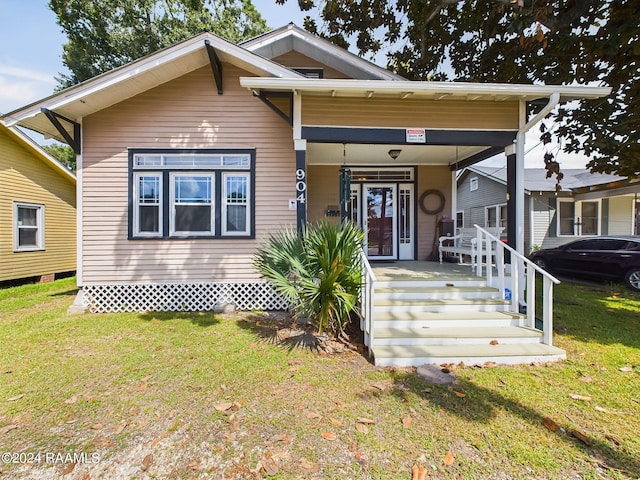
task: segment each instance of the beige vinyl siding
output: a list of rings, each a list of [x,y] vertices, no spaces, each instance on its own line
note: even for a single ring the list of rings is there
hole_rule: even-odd
[[[85,283],[130,282],[192,282],[215,281],[236,282],[253,281],[259,278],[252,264],[254,252],[269,233],[296,224],[296,211],[288,209],[288,200],[295,197],[295,156],[290,126],[281,118],[248,91],[239,86],[238,77],[250,74],[227,64],[223,64],[224,95],[218,95],[210,67],[200,69],[95,114],[84,119],[83,192],[83,271]],[[255,239],[174,239],[128,240],[128,148],[256,148],[255,189]]]
[[[617,197],[609,197],[608,220],[608,235],[629,235],[633,234],[633,197],[629,196],[621,196]]]
[[[395,127],[399,128],[414,127],[444,129],[518,129],[518,102],[465,101],[457,100],[423,100],[373,97],[369,98],[347,98],[304,95],[302,102],[302,124],[322,126],[322,125],[339,126],[344,125],[366,127]]]
[[[76,269],[76,210],[75,183],[57,171],[31,150],[25,147],[3,128],[0,129],[0,281],[72,271]],[[14,252],[14,201],[44,205],[44,250]]]
[[[452,189],[452,173],[448,166],[433,166],[423,165],[418,167],[417,172],[417,188],[415,193],[418,204],[417,211],[417,231],[418,253],[417,260],[427,260],[437,258],[438,253],[435,241],[438,226],[438,222],[444,214],[451,218],[456,213],[452,213],[451,193]],[[424,213],[419,206],[419,199],[423,192],[433,189],[439,190],[445,196],[445,205],[443,211],[437,214],[431,215]],[[430,203],[426,206],[431,209],[437,206]],[[431,196],[426,201],[430,202],[436,199]]]
[[[330,79],[340,79],[351,78],[351,77],[343,73],[305,55],[295,51],[291,51],[273,59],[272,60],[284,66],[292,68],[321,68],[323,71],[323,78]]]
[[[328,206],[332,205],[334,206],[339,205],[339,174],[340,165],[310,165],[307,167],[308,181],[307,216],[309,222],[315,222],[327,219],[329,220],[333,219],[337,222],[340,222],[340,217],[326,217],[325,212]]]

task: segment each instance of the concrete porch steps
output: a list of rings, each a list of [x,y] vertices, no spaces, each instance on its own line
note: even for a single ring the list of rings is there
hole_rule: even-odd
[[[491,362],[498,364],[515,364],[561,360],[565,358],[565,351],[544,344],[542,332],[535,329],[524,327],[525,319],[523,315],[509,311],[510,301],[504,299],[501,290],[486,285],[485,279],[468,274],[447,276],[443,271],[429,278],[429,270],[418,270],[413,277],[408,268],[396,265],[384,268],[380,281],[376,281],[373,297],[373,333],[370,347],[376,366],[419,366],[425,364],[455,363],[480,364]]]

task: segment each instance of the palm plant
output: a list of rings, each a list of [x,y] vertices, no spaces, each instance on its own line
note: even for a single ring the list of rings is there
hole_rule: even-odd
[[[309,225],[301,234],[290,229],[269,236],[264,246],[260,248],[256,254],[254,263],[259,272],[269,280],[276,291],[288,301],[297,316],[309,319],[320,332],[326,332],[337,336],[342,333],[357,305],[361,283],[360,253],[364,235],[357,225],[351,222],[340,224],[328,222],[321,222]]]

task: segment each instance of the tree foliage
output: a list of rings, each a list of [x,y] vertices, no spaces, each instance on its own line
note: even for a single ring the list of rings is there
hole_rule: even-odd
[[[451,80],[481,82],[568,84],[576,83],[612,87],[613,92],[607,99],[583,100],[554,112],[547,130],[557,137],[565,151],[583,153],[592,158],[587,166],[594,171],[631,176],[640,176],[640,1],[630,0],[297,0],[301,10],[315,12],[315,17],[322,19],[321,28],[310,15],[305,21],[305,28],[346,47],[352,42],[361,55],[369,58],[382,51],[387,51],[388,67],[404,77],[417,80]],[[281,4],[288,0],[275,0]]]
[[[44,145],[42,148],[48,153],[71,171],[75,172],[76,168],[76,158],[75,153],[72,148],[67,145],[59,144],[54,144],[50,145]]]
[[[153,52],[202,32],[209,31],[230,41],[235,42],[263,33],[267,28],[266,23],[250,0],[50,0],[49,6],[57,16],[57,22],[62,28],[68,40],[64,47],[62,59],[70,74],[61,74],[58,80],[61,89],[78,83],[147,55]]]

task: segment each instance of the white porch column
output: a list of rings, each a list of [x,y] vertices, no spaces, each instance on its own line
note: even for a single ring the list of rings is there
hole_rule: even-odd
[[[526,103],[522,98],[519,103],[519,129],[516,136],[515,187],[515,210],[516,230],[515,248],[518,253],[525,256],[524,247],[524,221],[525,223],[524,208],[525,191],[524,184],[525,152],[525,137],[526,133],[525,126],[527,122]]]

